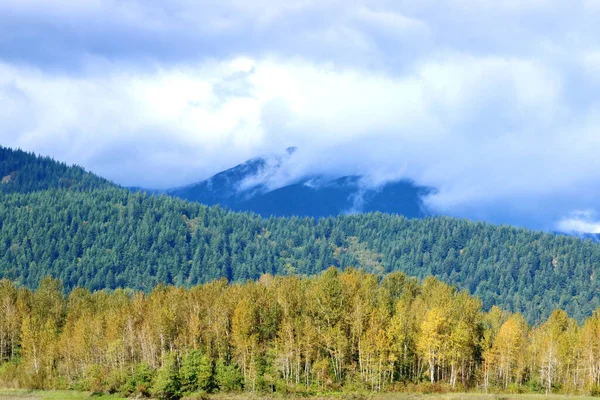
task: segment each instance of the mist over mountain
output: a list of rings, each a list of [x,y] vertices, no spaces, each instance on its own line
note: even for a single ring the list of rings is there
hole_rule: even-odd
[[[280,171],[282,163],[294,154],[296,148],[289,148],[284,155],[254,158],[197,183],[164,191],[169,195],[209,205],[220,205],[232,210],[254,212],[266,217],[271,216],[297,216],[320,217],[376,211],[413,217],[421,217],[426,215],[422,199],[435,190],[418,186],[409,180],[404,180],[374,185],[362,176],[345,176],[336,178],[320,175],[304,177],[292,183],[273,187],[271,181]]]

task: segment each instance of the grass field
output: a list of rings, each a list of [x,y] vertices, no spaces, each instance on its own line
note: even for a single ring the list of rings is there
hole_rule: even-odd
[[[597,400],[597,398],[586,396],[547,395],[537,394],[489,394],[467,393],[432,394],[388,393],[386,394],[339,394],[327,396],[321,396],[306,398],[300,398],[280,396],[263,396],[247,394],[225,395],[217,395],[211,396],[212,399],[219,400],[223,400],[228,399],[233,400],[252,399],[257,400],[280,399],[297,400],[301,399],[314,400],[332,400],[336,399],[341,400],[567,400],[571,399],[578,400]],[[114,400],[125,399],[121,397],[110,395],[99,395],[86,392],[66,391],[41,391],[0,389],[0,400],[84,400],[82,399]]]
[[[125,398],[108,395],[93,395],[87,392],[67,391],[44,391],[22,390],[0,389],[0,400],[80,400],[87,399],[110,400],[108,399],[115,400],[123,399]]]

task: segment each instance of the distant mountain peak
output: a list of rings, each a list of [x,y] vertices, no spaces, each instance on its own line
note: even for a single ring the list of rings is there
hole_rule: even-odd
[[[290,215],[317,217],[371,211],[379,211],[389,213],[402,214],[409,217],[424,216],[422,198],[431,192],[431,189],[418,186],[407,180],[386,183],[376,188],[364,184],[364,177],[353,175],[334,178],[323,175],[304,176],[282,186],[271,186],[287,159],[297,151],[296,147],[290,147],[282,154],[254,158],[219,173],[203,181],[180,188],[171,189],[166,193],[185,199],[211,205],[219,204],[230,209],[255,212],[264,216],[292,216]]]

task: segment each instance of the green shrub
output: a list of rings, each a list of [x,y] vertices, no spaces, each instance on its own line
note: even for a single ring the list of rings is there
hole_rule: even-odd
[[[222,360],[218,360],[216,367],[216,372],[215,376],[217,385],[219,390],[223,392],[241,391],[243,388],[243,377],[237,367],[238,366],[225,364]]]
[[[109,394],[113,394],[119,392],[122,387],[124,386],[127,381],[127,375],[124,370],[119,369],[111,370],[106,379],[106,390]]]
[[[178,371],[176,355],[174,353],[170,353],[165,359],[161,368],[158,369],[152,384],[151,392],[152,396],[156,397],[161,400],[176,400],[181,397],[180,388],[179,371]]]
[[[214,369],[211,360],[199,350],[193,350],[183,356],[180,371],[179,370],[181,391],[182,394],[187,394],[199,391],[207,393],[212,391],[214,387]]]
[[[6,362],[0,365],[0,386],[10,388],[16,388],[20,386],[20,381],[19,377],[22,375],[19,372],[19,360],[12,361]]]
[[[119,391],[125,396],[129,396],[133,394],[149,397],[150,395],[150,389],[154,373],[147,363],[141,363],[136,365],[133,374],[126,381]]]

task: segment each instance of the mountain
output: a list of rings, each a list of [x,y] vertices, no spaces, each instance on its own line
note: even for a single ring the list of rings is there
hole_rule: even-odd
[[[321,176],[306,177],[298,181],[272,190],[264,183],[281,165],[281,158],[254,158],[205,180],[185,187],[166,190],[167,194],[188,200],[210,205],[220,205],[231,210],[253,212],[263,216],[294,216],[321,217],[360,212],[382,212],[403,215],[407,217],[424,217],[423,197],[430,193],[433,189],[417,186],[409,181],[391,182],[379,187],[371,187],[365,186],[361,177],[355,176],[347,176],[335,179],[331,179]]]
[[[5,150],[0,163],[15,171],[14,190],[0,192],[0,278],[7,278],[27,287],[36,287],[44,276],[51,275],[62,280],[67,291],[79,286],[94,289],[134,288],[148,291],[161,282],[187,286],[223,277],[231,281],[255,280],[265,273],[313,275],[333,265],[342,268],[354,266],[380,275],[397,270],[421,278],[431,275],[480,297],[486,310],[495,305],[521,312],[531,321],[540,321],[556,308],[562,308],[581,321],[600,305],[600,245],[588,240],[446,217],[407,218],[397,215],[370,213],[321,218],[262,218],[255,214],[229,211],[167,196],[128,191],[82,170],[47,159]],[[15,180],[19,173],[23,180]]]
[[[206,180],[180,188],[171,189],[166,191],[167,194],[174,196],[208,205],[214,205],[219,204],[225,207],[234,208],[255,195],[259,195],[268,190],[262,185],[257,185],[251,188],[242,189],[241,187],[245,180],[257,175],[266,167],[267,161],[265,158],[256,158],[219,173]]]

